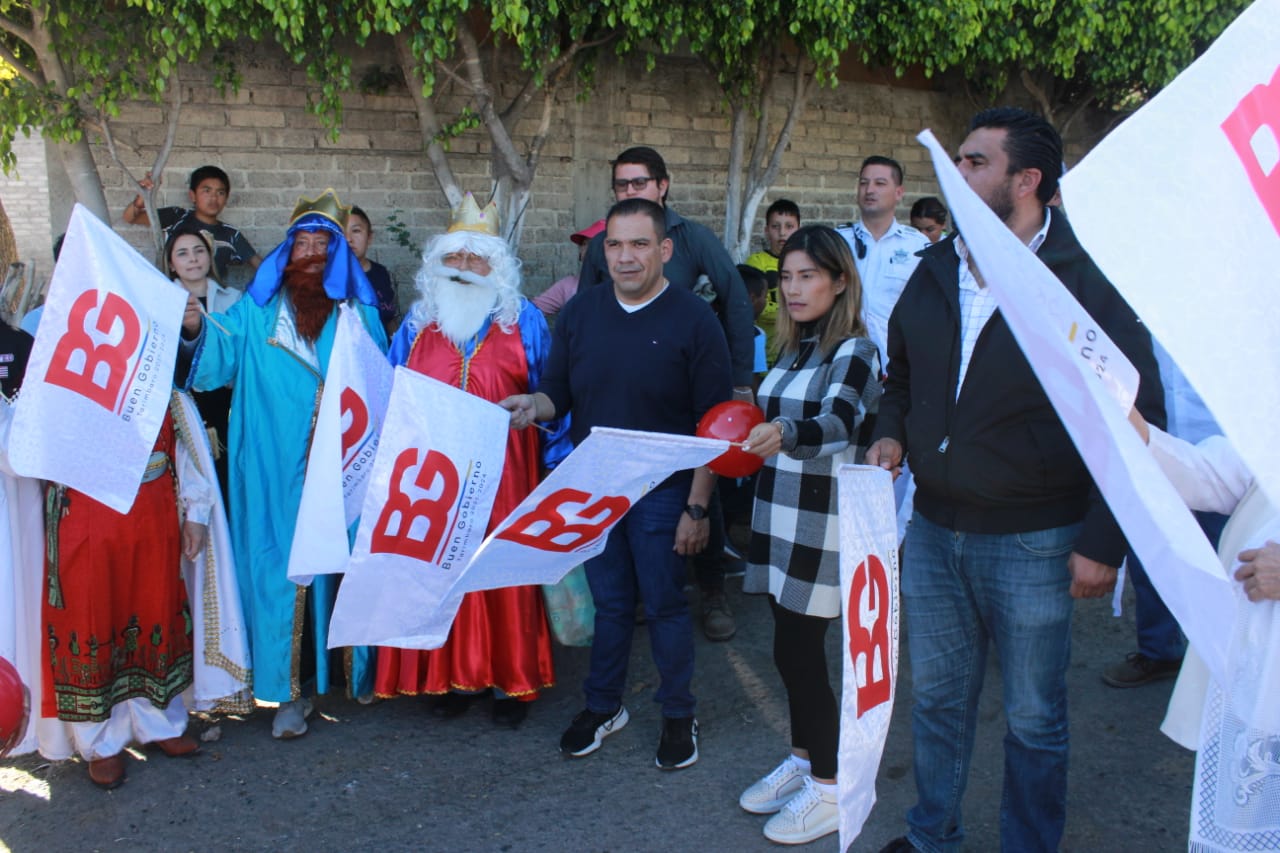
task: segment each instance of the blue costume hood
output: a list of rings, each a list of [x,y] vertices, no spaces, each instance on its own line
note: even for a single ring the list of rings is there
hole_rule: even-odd
[[[284,240],[266,256],[246,291],[257,305],[264,306],[281,287],[283,272],[288,263],[296,235],[300,231],[328,231],[331,235],[327,251],[327,259],[323,279],[325,292],[334,300],[354,299],[366,305],[377,306],[377,296],[358,260],[350,249],[343,230],[334,221],[323,215],[311,213],[301,217],[290,226]]]

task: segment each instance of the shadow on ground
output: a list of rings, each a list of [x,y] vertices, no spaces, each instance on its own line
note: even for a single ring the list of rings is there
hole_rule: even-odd
[[[420,700],[406,698],[365,706],[343,699],[321,699],[309,733],[297,741],[277,742],[270,737],[271,711],[221,722],[221,738],[191,760],[168,759],[152,747],[130,753],[127,784],[109,793],[94,788],[79,761],[50,764],[33,755],[0,764],[0,843],[15,851],[165,850],[748,851],[777,849],[760,835],[764,819],[743,813],[735,803],[740,792],[786,754],[787,710],[771,657],[772,625],[766,598],[740,595],[740,583],[730,581],[730,598],[741,626],[734,640],[714,645],[699,639],[695,688],[701,727],[700,762],[688,770],[664,774],[652,764],[660,727],[646,631],[637,629],[627,703],[632,721],[591,757],[570,761],[557,754],[558,736],[579,708],[588,650],[556,648],[558,686],[544,694],[518,732],[495,727],[486,698],[454,721],[434,720]],[[1172,682],[1127,691],[1106,688],[1098,673],[1133,646],[1132,618],[1112,619],[1107,604],[1094,601],[1077,607],[1071,686],[1071,768],[1066,851],[1168,851],[1185,847],[1193,758],[1157,732]],[[879,776],[877,805],[852,851],[873,851],[904,830],[903,815],[914,799],[910,747],[910,668],[905,651],[895,715]],[[1003,726],[993,662],[981,710],[981,725],[965,806],[968,851],[997,850]],[[837,661],[837,631],[830,632],[831,661]],[[835,851],[830,837],[808,847]],[[193,719],[195,734],[211,724]]]

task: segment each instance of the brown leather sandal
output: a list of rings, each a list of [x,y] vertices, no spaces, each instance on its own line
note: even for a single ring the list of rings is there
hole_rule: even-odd
[[[166,756],[173,758],[182,757],[192,757],[200,752],[200,744],[193,738],[185,734],[176,737],[160,740],[154,742]]]
[[[91,781],[99,787],[105,790],[110,790],[120,786],[125,781],[125,762],[121,753],[107,758],[89,760],[88,770]]]

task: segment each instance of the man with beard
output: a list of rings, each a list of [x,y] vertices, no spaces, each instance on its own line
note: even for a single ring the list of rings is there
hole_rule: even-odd
[[[348,211],[330,188],[315,200],[301,199],[293,212],[285,239],[263,262],[246,293],[228,312],[204,318],[188,312],[177,380],[191,389],[206,390],[234,384],[228,436],[231,535],[254,669],[254,698],[280,704],[273,725],[273,737],[288,738],[305,734],[312,703],[303,697],[304,687],[326,694],[331,683],[327,631],[339,577],[321,574],[307,589],[291,583],[286,573],[316,412],[337,326],[337,305],[344,300],[356,306],[370,336],[385,350],[386,337],[378,317],[376,296],[343,234]],[[362,696],[373,688],[368,648],[345,651],[349,691]]]
[[[917,804],[906,814],[910,833],[885,847],[886,852],[960,850],[964,839],[961,807],[978,721],[977,709],[990,644],[994,645],[1000,669],[1007,731],[1004,741],[1004,784],[1000,815],[1001,850],[1057,851],[1065,828],[1068,746],[1066,669],[1069,663],[1073,598],[1100,598],[1112,592],[1126,541],[964,245],[955,234],[927,249],[889,319],[888,377],[866,463],[894,470],[907,458],[916,477],[915,511],[906,536],[901,582],[912,673],[912,724]],[[1163,425],[1163,397],[1150,337],[1139,320],[1083,250],[1061,210],[1049,207],[1061,172],[1062,142],[1046,120],[1016,108],[996,108],[977,114],[959,151],[959,169],[972,189],[1061,281],[1140,372],[1137,409]]]
[[[549,331],[540,310],[520,296],[520,262],[499,235],[496,205],[491,204],[482,212],[469,193],[453,214],[448,232],[431,240],[416,278],[420,296],[393,340],[389,355],[391,361],[493,402],[527,392],[539,382],[550,345]],[[493,722],[515,728],[526,718],[529,703],[554,682],[550,631],[539,586],[521,586],[469,593],[464,597],[446,643],[439,649],[424,651],[383,647],[378,650],[376,693],[381,696],[431,694],[433,714],[446,719],[464,712],[476,694],[493,689]],[[540,435],[533,430],[509,431],[502,478],[490,519],[492,529],[536,487],[540,470]]]

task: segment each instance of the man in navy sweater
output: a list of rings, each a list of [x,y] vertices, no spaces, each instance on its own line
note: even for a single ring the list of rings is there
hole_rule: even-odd
[[[673,287],[693,291],[712,305],[720,320],[731,354],[735,398],[753,402],[755,337],[754,314],[743,280],[726,249],[709,228],[680,216],[666,203],[671,180],[661,154],[648,146],[635,146],[622,151],[612,163],[612,188],[617,202],[632,198],[648,199],[661,206],[664,214],[664,228],[671,245],[671,255],[663,263],[662,273]],[[707,549],[692,560],[701,593],[703,630],[709,640],[726,641],[736,634],[736,624],[724,593],[725,573],[723,558],[726,532],[718,494],[713,494],[709,506],[710,538]],[[610,281],[603,234],[595,236],[586,247],[579,278],[579,292]]]
[[[716,317],[696,295],[667,281],[662,270],[672,251],[662,206],[642,198],[622,200],[609,211],[604,246],[613,285],[582,290],[562,311],[556,323],[550,357],[537,393],[511,396],[499,404],[510,411],[513,429],[572,411],[571,438],[579,444],[595,425],[690,435],[705,411],[731,397],[730,353]],[[575,717],[561,739],[560,750],[576,758],[598,750],[603,739],[625,725],[629,716],[622,702],[634,625],[637,589],[644,606],[654,661],[662,680],[655,698],[661,704],[664,726],[656,758],[657,767],[674,771],[697,761],[697,730],[691,686],[694,664],[692,626],[684,593],[685,557],[705,549],[710,531],[706,513],[716,477],[708,469],[677,472],[636,503],[610,534],[604,552],[585,565],[596,611],[590,670],[584,685],[585,709]]]

